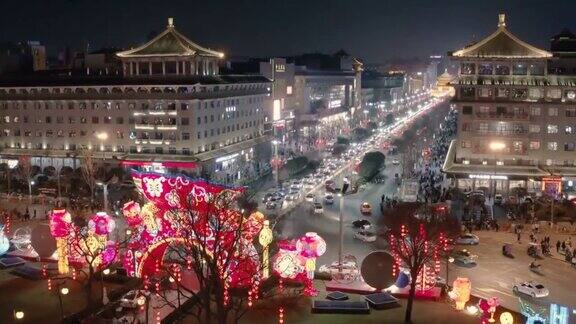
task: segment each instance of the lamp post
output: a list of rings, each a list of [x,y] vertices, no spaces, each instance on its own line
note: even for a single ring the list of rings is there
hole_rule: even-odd
[[[273,140],[272,142],[274,149],[274,165],[273,165],[275,173],[274,176],[275,176],[275,180],[274,180],[277,186],[279,186],[279,169],[280,165],[278,157],[278,147],[279,143],[277,140]]]
[[[64,318],[63,297],[69,293],[69,288],[62,286],[66,283],[62,282],[59,282],[61,283],[58,283],[56,289],[57,287],[56,292],[58,296],[60,309],[61,315],[61,319],[65,319]]]
[[[453,257],[447,257],[446,260],[446,287],[448,291],[449,285],[449,265],[455,261]]]
[[[343,177],[343,183],[342,188],[339,194],[340,199],[339,206],[339,249],[338,258],[339,272],[342,272],[343,260],[343,241],[344,237],[343,228],[343,212],[344,200],[344,196],[349,186],[349,181],[347,177]]]
[[[262,277],[266,280],[269,276],[269,246],[272,241],[273,235],[272,231],[269,226],[269,220],[264,220],[262,229],[259,235],[259,242],[263,248],[262,265],[263,263],[262,270]]]
[[[14,318],[17,320],[21,320],[23,319],[25,314],[24,311],[20,310],[15,310],[13,311],[14,315]]]
[[[104,211],[107,212],[108,210],[108,184],[110,183],[105,183],[101,181],[97,181],[96,184],[103,187],[103,195]]]

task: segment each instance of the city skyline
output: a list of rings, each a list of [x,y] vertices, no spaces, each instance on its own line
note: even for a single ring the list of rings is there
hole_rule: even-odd
[[[424,6],[422,1],[391,1],[384,3],[369,1],[356,2],[352,11],[348,2],[331,0],[330,6],[317,2],[292,1],[288,3],[255,1],[239,3],[222,0],[195,4],[179,1],[171,1],[160,3],[124,1],[120,4],[105,0],[97,3],[82,1],[58,0],[49,4],[34,0],[24,5],[12,2],[0,4],[2,14],[0,42],[34,40],[45,43],[51,56],[68,46],[74,49],[88,43],[92,51],[104,47],[130,48],[145,41],[147,36],[163,30],[167,17],[174,17],[176,26],[185,34],[213,49],[224,51],[227,56],[284,56],[307,52],[320,52],[333,53],[342,48],[354,56],[362,58],[368,63],[377,63],[395,57],[425,57],[432,54],[444,55],[449,50],[462,47],[472,40],[479,40],[489,34],[494,25],[492,17],[501,12],[505,12],[514,32],[531,44],[547,49],[549,38],[566,28],[575,29],[569,16],[576,8],[576,4],[569,1],[552,1],[544,3],[540,1],[484,1],[480,3],[458,3],[451,1],[436,2],[433,8]],[[533,19],[536,5],[539,9],[537,23]],[[415,22],[426,21],[426,26]],[[270,18],[275,23],[267,23]]]

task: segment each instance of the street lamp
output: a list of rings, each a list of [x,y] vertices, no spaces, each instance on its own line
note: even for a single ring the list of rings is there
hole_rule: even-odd
[[[15,310],[14,313],[14,318],[18,320],[19,320],[23,319],[25,314],[24,313],[22,310]]]
[[[109,275],[110,273],[110,269],[107,268],[103,270],[103,274],[105,275]]]
[[[104,187],[103,188],[103,193],[104,207],[104,211],[107,212],[108,210],[108,184],[110,183],[105,183],[101,181],[96,181],[96,185]]]
[[[278,187],[279,185],[279,169],[280,165],[278,157],[278,148],[279,142],[278,140],[274,140],[270,143],[272,143],[274,147],[274,164],[273,166],[275,170],[275,182]]]
[[[449,267],[450,263],[452,263],[456,260],[452,257],[448,257],[446,260],[446,286],[448,289],[449,285]]]

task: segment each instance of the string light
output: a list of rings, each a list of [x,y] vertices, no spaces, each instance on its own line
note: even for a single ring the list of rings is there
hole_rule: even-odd
[[[51,291],[52,289],[52,283],[51,278],[48,278],[48,290]]]
[[[281,307],[279,309],[279,323],[282,324],[284,323],[284,309],[285,308]]]

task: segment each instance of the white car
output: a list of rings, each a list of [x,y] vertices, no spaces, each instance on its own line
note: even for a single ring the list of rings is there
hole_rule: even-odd
[[[365,242],[375,242],[376,240],[376,236],[374,233],[367,231],[363,230],[354,234],[354,238],[361,240]]]
[[[323,207],[321,203],[317,202],[315,203],[314,204],[314,213],[317,214],[322,214],[323,212]]]
[[[149,294],[149,292],[145,290],[131,290],[121,297],[120,301],[119,299],[120,306],[127,308],[135,308],[139,307],[138,303],[138,299],[142,297],[146,298]]]
[[[291,184],[293,186],[291,187],[301,188],[302,186],[302,180],[293,180]]]
[[[545,297],[549,295],[549,290],[546,288],[541,284],[530,282],[523,282],[521,283],[513,286],[513,291],[516,293],[522,293],[528,295],[529,295],[534,298],[540,298]]]
[[[392,162],[393,165],[399,165],[400,163],[398,159],[393,159]]]
[[[454,259],[454,263],[465,266],[469,266],[476,265],[476,260],[477,256],[472,254],[468,251],[465,249],[461,250],[452,252],[451,255]]]
[[[314,202],[315,198],[315,195],[313,193],[309,193],[305,196],[305,200],[309,202]]]
[[[475,245],[479,244],[479,237],[473,234],[465,234],[458,236],[455,241],[456,244],[465,245]]]
[[[324,202],[325,204],[329,204],[330,205],[334,203],[334,196],[331,194],[326,194],[324,198]]]

